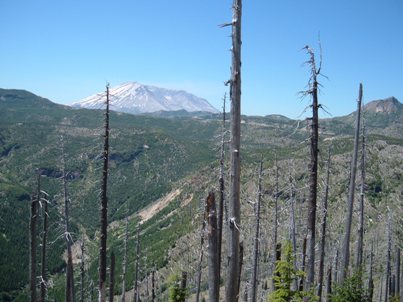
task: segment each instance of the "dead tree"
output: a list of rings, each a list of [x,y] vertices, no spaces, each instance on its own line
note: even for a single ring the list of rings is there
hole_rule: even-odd
[[[208,270],[209,276],[208,280],[209,288],[209,302],[219,302],[219,289],[220,285],[218,265],[219,265],[218,256],[218,242],[217,221],[217,217],[215,199],[215,194],[210,191],[206,200],[206,206],[208,221],[208,248],[209,252],[208,259]]]
[[[109,131],[110,133],[109,124],[109,84],[106,87],[106,105],[104,127],[104,135],[103,162],[102,179],[100,200],[101,198],[100,223],[101,221],[100,240],[99,263],[99,302],[106,302],[106,282],[107,260],[107,206],[108,202],[107,195],[108,173],[109,149]]]
[[[196,302],[199,302],[201,287],[202,266],[202,265],[204,254],[203,246],[204,244],[204,236],[206,224],[206,217],[207,209],[205,204],[205,210],[203,214],[202,222],[202,226],[200,234],[200,254],[198,266],[197,281],[196,298]]]
[[[228,242],[228,259],[225,300],[228,301],[238,301],[239,291],[238,277],[240,273],[240,246],[239,242],[240,232],[240,174],[241,170],[240,163],[240,147],[241,117],[240,113],[241,105],[241,28],[242,0],[233,0],[233,17],[231,23],[227,24],[232,26],[232,61],[230,85],[231,113],[231,131],[230,154],[230,186],[229,209],[229,226],[227,242]]]
[[[277,159],[277,154],[275,157],[275,192],[274,199],[275,203],[274,207],[274,226],[273,237],[274,235],[273,242],[273,249],[274,247],[273,255],[273,259],[272,264],[273,262],[273,267],[272,272],[274,272],[276,266],[276,262],[278,259],[276,258],[278,245],[277,247],[278,239],[278,208],[279,188],[279,171]],[[275,290],[275,286],[274,277],[272,280],[272,286],[273,290]]]
[[[226,129],[225,125],[226,119],[225,105],[226,101],[226,95],[224,95],[223,100],[223,107],[222,132],[221,142],[220,159],[220,174],[219,178],[220,196],[218,211],[218,227],[217,225],[218,233],[218,274],[219,280],[221,275],[221,265],[222,245],[222,241],[223,219],[224,206],[225,192],[224,175],[225,169],[224,165],[225,157],[225,135]]]
[[[125,228],[124,247],[123,255],[122,272],[122,291],[121,302],[125,302],[126,296],[126,283],[127,263],[127,255],[128,235],[128,207],[126,202],[126,207],[125,224]]]
[[[362,130],[362,137],[361,160],[361,176],[360,199],[359,221],[358,238],[357,248],[356,267],[357,270],[361,269],[363,260],[363,252],[364,246],[363,248],[364,242],[363,238],[364,236],[364,212],[365,190],[365,166],[366,160],[365,155],[366,157],[365,138],[365,125],[363,125]]]
[[[111,253],[110,276],[109,289],[109,302],[113,302],[114,296],[114,287],[115,281],[114,277],[115,273],[115,255],[113,251]]]
[[[373,273],[373,258],[374,254],[373,247],[373,241],[371,245],[370,258],[369,268],[368,283],[368,296],[371,302],[372,301],[373,301],[374,288]]]
[[[306,254],[307,244],[307,240],[306,236],[303,240],[302,253],[301,270],[301,271],[305,271],[306,263]],[[299,291],[303,291],[304,289],[304,281],[303,277],[300,277],[299,282]]]
[[[48,202],[49,202],[47,193],[43,191],[39,192],[45,197],[39,199],[43,202],[43,228],[42,247],[41,272],[40,295],[40,301],[43,302],[45,301],[47,290],[47,284],[48,280],[47,275],[47,246],[48,224]]]
[[[345,228],[345,235],[343,244],[342,259],[342,265],[340,275],[340,282],[342,283],[346,277],[349,265],[350,253],[350,242],[352,221],[353,211],[353,207],[355,192],[356,173],[357,167],[358,148],[360,131],[361,104],[362,100],[362,85],[360,82],[359,91],[359,95],[357,104],[357,108],[356,125],[354,143],[354,147],[351,165],[349,188],[347,204],[348,209],[346,217]]]
[[[37,252],[36,254],[37,244],[36,245],[37,226],[38,208],[40,197],[41,191],[40,176],[40,172],[38,169],[37,174],[37,187],[36,196],[34,193],[31,197],[30,225],[30,302],[37,302],[36,283],[36,260]]]
[[[391,246],[392,242],[391,233],[391,218],[390,213],[388,208],[388,235],[387,254],[386,272],[385,289],[384,298],[384,302],[388,302],[389,300],[390,292],[389,288],[389,284],[391,281]]]
[[[304,92],[305,95],[311,95],[312,99],[312,116],[311,120],[310,149],[309,178],[308,215],[307,213],[307,257],[306,270],[307,274],[306,283],[306,289],[308,290],[313,286],[315,270],[315,231],[317,202],[317,186],[318,164],[318,134],[319,124],[318,111],[319,107],[318,98],[318,88],[319,84],[317,78],[320,73],[320,66],[317,70],[314,51],[308,46],[304,47],[311,58],[307,61],[311,68],[311,75],[308,83],[309,87],[308,91]]]
[[[85,248],[84,237],[83,235],[80,246],[81,252],[80,271],[80,302],[84,302],[84,291],[85,269],[85,258],[84,252],[85,254]]]
[[[62,158],[61,156],[62,172],[63,195],[64,203],[64,235],[66,242],[67,255],[66,272],[65,302],[72,302],[74,298],[74,286],[73,273],[72,250],[73,240],[70,231],[69,205],[70,199],[69,201],[67,186],[66,163],[65,154],[64,139],[62,135],[61,140]]]
[[[261,159],[260,164],[259,171],[257,199],[255,206],[255,215],[256,219],[255,234],[253,252],[252,276],[250,300],[253,302],[257,302],[257,296],[258,274],[259,251],[260,229],[260,213],[262,194],[262,188],[263,166],[263,159]]]
[[[297,249],[296,232],[295,213],[295,205],[296,199],[295,192],[296,192],[294,183],[292,175],[291,162],[289,165],[289,175],[290,197],[290,237],[292,244],[292,251],[294,256],[293,265],[295,270],[297,270],[297,265],[296,261]],[[295,278],[292,283],[293,290],[296,290],[298,286],[297,281]]]
[[[331,301],[332,289],[332,266],[330,265],[327,272],[327,277],[326,294],[326,301]]]
[[[140,298],[139,292],[139,288],[138,283],[140,260],[140,223],[137,228],[136,250],[135,259],[135,270],[134,289],[134,294],[133,301],[135,302],[139,302],[139,296]]]
[[[395,292],[396,296],[399,296],[400,294],[400,248],[398,247],[396,247],[396,258],[395,269],[396,275],[395,288]]]
[[[327,162],[326,174],[325,187],[325,192],[323,200],[323,215],[321,240],[320,249],[320,257],[318,277],[318,289],[317,294],[319,298],[319,302],[321,301],[322,292],[323,288],[325,253],[326,238],[327,220],[328,212],[327,214],[328,206],[329,184],[330,175],[330,171],[331,147],[329,146]]]
[[[150,301],[154,302],[156,297],[155,290],[155,265],[153,265],[152,276],[152,300]]]

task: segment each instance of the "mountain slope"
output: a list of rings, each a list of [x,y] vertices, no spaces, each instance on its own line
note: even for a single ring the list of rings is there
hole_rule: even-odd
[[[129,82],[116,87],[110,88],[110,102],[111,110],[135,114],[150,113],[162,111],[175,111],[184,110],[188,112],[194,112],[198,111],[215,113],[219,112],[205,100],[184,91],[166,89],[148,85],[144,85],[136,82]],[[77,102],[73,103],[72,107],[81,108],[98,109],[103,107],[105,100],[105,93],[98,93]]]

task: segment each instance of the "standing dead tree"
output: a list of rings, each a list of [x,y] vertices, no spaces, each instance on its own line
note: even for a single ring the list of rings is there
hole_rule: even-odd
[[[83,236],[81,241],[80,248],[81,252],[80,271],[80,302],[84,302],[84,290],[85,268],[85,249],[84,236]]]
[[[209,302],[219,302],[219,289],[220,285],[219,278],[218,243],[217,220],[215,197],[214,192],[209,192],[208,196],[206,200],[206,208],[208,220],[208,248],[209,252],[208,257],[208,268],[209,276],[208,280],[209,288]]]
[[[125,302],[126,296],[126,282],[127,262],[127,256],[128,236],[128,203],[126,203],[126,207],[125,224],[125,228],[124,247],[123,255],[122,272],[122,291],[121,302]]]
[[[328,212],[327,214],[328,208],[329,182],[330,177],[331,153],[331,148],[329,145],[326,171],[325,190],[323,201],[323,217],[321,235],[320,253],[320,257],[318,277],[318,289],[317,294],[319,298],[319,302],[321,302],[322,298],[323,283],[324,275],[325,250],[326,240],[327,222]],[[328,274],[328,278],[332,279],[331,278],[331,274]],[[330,284],[327,288],[331,288]],[[332,284],[330,279],[329,283]],[[330,268],[329,267],[331,273],[331,266]]]
[[[74,287],[73,272],[72,249],[73,242],[70,230],[69,205],[70,201],[68,195],[67,185],[66,164],[65,151],[64,140],[63,136],[60,138],[61,142],[61,150],[62,154],[61,158],[62,170],[63,197],[64,201],[64,237],[66,241],[67,256],[66,273],[65,302],[72,302],[74,298]]]
[[[106,105],[104,125],[104,135],[103,162],[102,180],[101,187],[101,193],[100,197],[101,201],[100,220],[101,224],[100,240],[99,263],[99,302],[106,302],[106,287],[107,255],[107,206],[108,202],[107,197],[108,172],[109,150],[109,131],[110,133],[109,124],[109,84],[106,87]]]
[[[238,301],[239,288],[240,260],[240,171],[241,173],[240,160],[241,106],[241,28],[242,0],[233,0],[233,15],[232,22],[228,25],[232,25],[232,61],[230,85],[231,113],[231,131],[230,154],[230,186],[229,209],[229,226],[227,242],[228,242],[228,260],[225,301]]]
[[[113,251],[112,250],[111,257],[110,271],[109,294],[109,302],[113,302],[114,298],[114,294],[115,276],[115,255]]]
[[[134,292],[133,301],[135,302],[139,302],[140,295],[139,294],[139,284],[138,280],[139,276],[140,258],[140,223],[137,228],[136,250],[135,259],[135,271],[134,288]]]
[[[221,266],[222,244],[223,219],[224,206],[225,192],[224,175],[225,167],[224,169],[225,151],[225,138],[226,126],[225,128],[226,116],[225,108],[226,102],[226,95],[224,95],[223,100],[223,107],[222,130],[221,142],[220,159],[220,172],[219,181],[220,195],[218,211],[218,223],[217,227],[218,231],[218,274],[219,280],[221,273]]]
[[[47,246],[48,224],[48,204],[49,202],[48,197],[49,197],[47,193],[43,191],[39,192],[45,196],[39,200],[43,202],[43,228],[42,247],[41,272],[40,295],[40,302],[44,302],[46,298],[48,278],[47,277]]]
[[[196,302],[199,302],[200,296],[201,286],[202,266],[204,254],[203,246],[204,244],[204,236],[206,224],[206,218],[207,210],[205,206],[205,209],[202,220],[202,226],[200,234],[200,253],[198,266],[197,281],[196,298]]]
[[[31,200],[30,223],[30,302],[37,302],[36,283],[36,257],[37,255],[36,250],[37,246],[36,244],[38,209],[39,202],[41,194],[40,172],[38,169],[37,174],[37,188],[36,195],[32,193]]]
[[[345,235],[343,243],[342,258],[342,265],[340,275],[340,282],[342,283],[346,277],[349,265],[350,253],[350,243],[351,231],[353,212],[353,206],[355,194],[356,171],[357,169],[358,147],[359,142],[360,128],[361,107],[362,97],[362,85],[360,82],[359,90],[359,94],[357,104],[357,108],[356,125],[354,143],[354,147],[351,165],[351,169],[349,187],[348,197],[347,204],[348,209],[346,218],[345,227]]]
[[[275,201],[274,208],[274,229],[273,234],[274,232],[273,239],[273,260],[272,262],[273,266],[272,271],[273,273],[276,267],[277,256],[278,230],[278,219],[279,213],[278,209],[279,189],[279,170],[277,158],[277,155],[275,155],[275,184],[274,203]],[[273,277],[272,279],[272,287],[274,291],[275,289],[275,282]]]
[[[316,64],[314,51],[308,46],[304,46],[309,56],[309,60],[307,62],[311,68],[311,75],[308,84],[309,89],[302,94],[312,96],[312,116],[311,120],[310,149],[309,178],[308,212],[307,214],[307,260],[306,269],[307,273],[306,284],[306,289],[308,290],[313,286],[315,270],[315,231],[317,202],[317,188],[318,166],[318,135],[319,123],[318,112],[319,108],[318,97],[318,88],[319,84],[317,78],[320,73],[321,67],[317,68]]]
[[[363,260],[364,238],[364,212],[365,190],[365,171],[366,157],[365,134],[365,126],[363,122],[362,133],[362,137],[361,160],[361,176],[360,199],[359,221],[358,238],[357,248],[356,265],[357,270],[361,269],[362,264]]]
[[[252,276],[251,292],[250,296],[251,302],[256,302],[257,300],[258,271],[259,253],[260,228],[260,213],[262,194],[262,189],[263,167],[263,159],[261,159],[260,164],[259,171],[257,199],[255,206],[255,218],[256,216],[255,234],[253,252]]]

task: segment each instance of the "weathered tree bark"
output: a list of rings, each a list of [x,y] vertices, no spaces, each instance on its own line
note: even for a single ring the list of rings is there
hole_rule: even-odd
[[[320,257],[318,277],[318,290],[317,295],[319,298],[319,302],[322,301],[322,294],[323,284],[324,270],[325,254],[326,236],[327,220],[328,212],[327,214],[328,206],[329,184],[330,174],[330,170],[331,148],[329,145],[327,164],[326,175],[325,188],[325,192],[323,200],[323,215],[321,240],[320,251]]]
[[[327,272],[327,278],[326,295],[326,300],[327,302],[331,302],[332,288],[332,266],[330,265]]]
[[[400,249],[399,247],[396,247],[396,260],[395,267],[396,275],[395,292],[397,296],[400,295],[400,252],[401,254]]]
[[[109,302],[113,302],[114,297],[114,293],[115,275],[115,255],[113,251],[112,250],[111,257],[110,271],[109,294]]]
[[[297,270],[297,263],[296,259],[297,251],[296,228],[295,215],[295,204],[296,200],[295,191],[295,187],[292,175],[292,166],[290,162],[289,167],[289,175],[290,197],[290,208],[291,206],[290,213],[290,239],[291,239],[294,258],[293,265],[295,270]],[[295,278],[290,286],[292,286],[292,290],[296,290],[298,287],[298,282]]]
[[[108,202],[107,195],[108,173],[109,149],[109,131],[110,133],[109,124],[109,84],[106,87],[106,103],[104,133],[103,165],[102,181],[101,186],[101,203],[100,220],[101,224],[100,237],[99,267],[99,302],[106,302],[106,282],[107,260],[107,206]]]
[[[237,280],[238,287],[237,290],[238,295],[237,296],[237,300],[235,301],[238,301],[239,297],[241,282],[241,277],[243,264],[244,248],[243,241],[241,241],[239,245],[239,272]]]
[[[64,202],[64,235],[66,242],[67,255],[66,272],[65,302],[72,302],[74,299],[74,285],[73,274],[72,251],[72,245],[73,243],[70,231],[69,204],[69,200],[67,186],[66,164],[64,144],[64,139],[62,135],[61,139],[62,157],[61,156],[62,170],[63,196]]]
[[[198,266],[197,282],[196,297],[196,302],[199,302],[200,296],[201,286],[202,266],[203,259],[204,253],[203,247],[204,243],[204,235],[206,224],[206,217],[207,209],[205,205],[205,210],[203,214],[202,222],[202,226],[200,236],[200,254]]]
[[[48,282],[47,273],[47,244],[48,222],[48,198],[47,196],[41,200],[44,202],[44,208],[43,215],[44,213],[43,226],[42,251],[41,268],[41,282],[40,286],[41,288],[40,301],[43,302],[45,301],[47,290],[47,280]],[[41,193],[44,194],[44,192]]]
[[[320,68],[317,69],[313,50],[306,45],[306,49],[310,57],[309,63],[311,67],[310,87],[308,92],[312,97],[312,113],[311,124],[310,147],[309,181],[308,209],[307,222],[307,258],[306,269],[307,275],[305,287],[308,290],[313,286],[315,278],[314,279],[315,271],[315,234],[316,214],[317,206],[317,186],[318,164],[318,134],[319,124],[318,111],[319,107],[318,98],[318,84],[317,77],[320,73]]]
[[[262,188],[263,166],[263,159],[261,159],[259,170],[258,183],[258,189],[257,200],[255,206],[255,217],[256,219],[255,234],[253,252],[252,280],[251,285],[251,291],[250,298],[252,302],[257,302],[257,296],[258,274],[259,252],[260,228],[260,213],[262,194]]]
[[[220,174],[219,178],[220,196],[218,211],[218,227],[217,225],[218,233],[218,278],[220,279],[221,276],[222,248],[223,219],[225,192],[224,172],[225,170],[224,164],[225,158],[225,138],[226,126],[225,128],[226,116],[225,108],[226,102],[226,95],[224,95],[223,100],[223,107],[222,132],[221,142],[220,159]]]
[[[356,173],[357,167],[358,147],[360,130],[361,104],[362,100],[362,85],[360,82],[359,91],[359,95],[357,105],[357,109],[356,124],[354,144],[354,149],[352,158],[351,167],[349,187],[348,198],[347,202],[348,210],[346,218],[345,231],[345,235],[343,244],[342,261],[342,265],[340,273],[340,283],[343,282],[347,275],[349,265],[350,253],[350,242],[353,210],[353,207],[355,192]]]
[[[128,235],[128,207],[126,202],[126,206],[125,225],[125,229],[124,248],[123,254],[122,273],[122,291],[121,302],[125,302],[126,296],[126,283],[127,263],[127,255]]]
[[[275,260],[276,258],[275,265],[275,269],[277,269],[278,260],[279,262],[281,259],[281,243],[277,243],[275,255]],[[273,280],[273,282],[274,286],[274,291],[278,289],[277,288],[275,284],[275,283]],[[275,275],[278,277],[281,275],[278,273]],[[271,279],[275,280],[273,279],[275,278],[273,278]],[[274,276],[274,274],[272,275]]]
[[[154,302],[156,297],[155,284],[155,265],[153,265],[152,276],[152,298],[151,296],[152,300],[150,301]]]
[[[137,230],[136,248],[135,267],[135,271],[134,288],[134,292],[133,301],[136,302],[140,302],[139,299],[139,293],[138,278],[140,262],[140,225],[138,225]]]
[[[305,237],[303,241],[302,253],[301,270],[304,271],[305,271],[306,261],[306,256],[307,242],[307,238]],[[302,277],[300,277],[299,284],[299,291],[303,291],[304,289],[304,278]]]
[[[361,168],[361,177],[360,200],[360,212],[358,235],[357,251],[356,264],[356,269],[358,270],[362,268],[364,243],[363,239],[364,237],[364,211],[365,189],[365,161],[366,157],[365,134],[365,125],[363,125],[362,129],[362,133]]]
[[[370,301],[373,301],[374,288],[373,273],[373,255],[374,257],[373,248],[373,243],[372,241],[371,248],[370,257],[369,270],[370,268],[368,279],[368,295],[370,299]]]
[[[242,0],[233,0],[233,7],[232,30],[232,62],[230,86],[231,112],[231,122],[230,165],[231,167],[229,207],[229,214],[228,249],[228,266],[227,271],[225,301],[238,301],[239,291],[240,259],[239,231],[240,227],[240,174],[241,170],[240,165],[240,128],[241,122],[240,118],[241,100],[241,26]]]
[[[337,284],[338,282],[338,277],[339,261],[339,251],[336,247],[336,252],[334,264],[334,271],[333,282]]]
[[[82,240],[80,246],[81,252],[80,271],[80,302],[84,302],[84,294],[85,284],[84,286],[85,278],[85,248],[84,237],[83,235]]]
[[[36,245],[37,230],[38,204],[39,204],[41,188],[40,183],[40,173],[38,170],[37,175],[37,190],[36,195],[31,196],[31,201],[30,224],[30,298],[31,302],[37,302],[36,283],[36,250],[37,246]]]
[[[275,155],[275,192],[274,199],[275,203],[274,214],[274,220],[273,249],[274,247],[273,255],[273,259],[272,263],[273,265],[272,274],[276,268],[277,254],[278,232],[278,208],[279,188],[279,177],[278,168],[277,155]],[[275,283],[273,278],[272,280],[272,287],[274,291],[275,289]]]
[[[388,236],[387,255],[386,275],[385,286],[385,288],[384,301],[387,302],[390,294],[389,287],[391,271],[391,220],[390,213],[388,213]]]
[[[217,221],[217,217],[215,201],[215,194],[210,191],[206,200],[206,206],[208,221],[208,251],[209,249],[208,265],[209,279],[208,277],[209,291],[209,302],[219,302],[219,288],[220,284],[218,267],[219,263],[218,258],[218,244]]]

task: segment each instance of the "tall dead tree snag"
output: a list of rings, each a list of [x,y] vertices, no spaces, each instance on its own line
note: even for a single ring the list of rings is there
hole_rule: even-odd
[[[220,285],[219,274],[218,246],[217,216],[216,209],[215,194],[212,192],[210,192],[206,200],[206,208],[208,220],[208,248],[209,252],[208,257],[208,268],[209,276],[208,280],[209,288],[209,302],[219,302],[219,289]]]
[[[355,130],[354,147],[353,154],[351,164],[351,169],[349,187],[348,197],[347,204],[348,209],[346,218],[345,227],[345,235],[343,243],[342,258],[342,265],[340,275],[340,282],[342,283],[346,277],[349,265],[350,255],[350,242],[352,221],[353,211],[353,206],[355,194],[356,171],[357,169],[358,147],[359,142],[360,128],[361,107],[362,97],[362,85],[360,82],[359,90],[359,94],[357,104],[356,128]]]
[[[327,214],[328,206],[329,184],[330,175],[330,171],[331,147],[329,146],[328,154],[326,171],[325,190],[323,201],[323,215],[320,250],[320,257],[318,277],[318,289],[317,294],[319,298],[319,302],[321,301],[322,297],[323,284],[324,276],[325,249],[326,241],[327,221],[328,213]],[[331,278],[331,274],[327,277]],[[329,281],[331,285],[331,280]],[[330,271],[331,273],[331,266]]]
[[[37,189],[36,194],[32,194],[31,199],[30,223],[30,302],[37,302],[36,283],[36,266],[37,252],[36,254],[37,245],[36,241],[37,229],[38,207],[41,193],[40,177],[40,173],[41,172],[37,171]]]
[[[364,240],[364,212],[365,190],[365,171],[366,157],[365,134],[365,126],[363,122],[362,132],[362,136],[361,159],[361,174],[360,197],[360,202],[359,219],[358,240],[357,247],[356,266],[357,271],[361,268],[363,260]]]
[[[136,250],[135,259],[135,269],[134,288],[134,294],[133,301],[135,302],[139,302],[140,295],[139,294],[139,284],[138,284],[140,260],[140,223],[137,228]]]
[[[316,64],[314,51],[308,46],[304,46],[310,58],[307,63],[311,66],[311,76],[308,84],[309,86],[308,90],[303,93],[305,95],[310,95],[312,98],[312,116],[311,120],[310,149],[309,178],[309,191],[308,202],[307,225],[307,259],[306,270],[307,274],[306,283],[306,289],[308,290],[313,286],[315,269],[314,270],[315,262],[315,231],[317,202],[317,186],[318,164],[318,135],[319,123],[318,112],[319,108],[318,97],[318,88],[319,84],[317,78],[320,73],[321,67],[317,68]]]
[[[125,224],[125,228],[124,247],[123,255],[122,270],[122,291],[121,302],[125,302],[126,298],[126,282],[127,262],[127,256],[128,236],[128,203],[126,203],[126,207]]]
[[[48,202],[49,202],[47,193],[41,190],[40,194],[45,196],[44,197],[39,199],[43,202],[43,226],[42,243],[41,266],[41,271],[40,294],[40,302],[44,302],[46,298],[48,278],[47,277],[47,246],[48,224]]]
[[[114,294],[115,276],[115,255],[113,251],[112,250],[111,257],[110,271],[109,294],[109,302],[113,302],[114,298]]]
[[[233,0],[232,34],[232,61],[230,85],[231,113],[231,131],[230,154],[230,185],[229,208],[229,226],[227,242],[228,242],[228,260],[225,301],[238,301],[238,278],[240,271],[240,187],[240,137],[241,117],[240,113],[241,105],[241,28],[242,0]]]
[[[261,160],[259,170],[258,188],[257,199],[255,206],[255,218],[256,216],[255,234],[253,252],[252,276],[251,292],[250,297],[250,301],[255,302],[257,301],[258,270],[259,254],[260,227],[260,213],[262,194],[262,188],[263,166],[263,160]]]
[[[64,237],[66,241],[67,256],[66,273],[65,302],[72,302],[74,298],[74,288],[73,271],[72,250],[73,240],[70,232],[69,211],[69,205],[70,201],[68,195],[67,185],[66,164],[64,143],[64,139],[62,135],[61,139],[61,150],[62,154],[61,158],[62,170],[63,197],[64,201]]]
[[[99,263],[99,302],[106,302],[106,290],[107,252],[107,193],[108,171],[109,149],[109,84],[106,87],[106,105],[104,125],[104,135],[103,162],[103,166],[102,177],[100,201],[101,201],[100,219],[101,225],[100,240]]]

